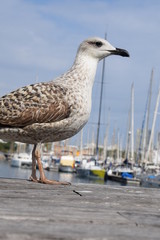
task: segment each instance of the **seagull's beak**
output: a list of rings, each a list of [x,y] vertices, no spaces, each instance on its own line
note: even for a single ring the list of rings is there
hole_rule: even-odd
[[[109,50],[110,53],[114,55],[119,55],[125,57],[129,57],[130,56],[127,50],[118,48],[115,48],[115,50]]]

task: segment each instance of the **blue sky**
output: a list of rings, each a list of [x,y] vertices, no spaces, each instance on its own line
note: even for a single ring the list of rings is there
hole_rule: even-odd
[[[146,0],[142,1],[136,0],[111,0],[38,0],[2,0],[0,10],[0,95],[3,95],[22,86],[36,82],[47,81],[53,79],[69,69],[73,62],[79,44],[86,38],[93,36],[104,37],[104,33],[107,32],[107,39],[114,46],[127,49],[130,53],[130,58],[122,58],[117,56],[113,56],[106,59],[106,66],[103,103],[102,123],[106,124],[108,107],[110,110],[110,137],[114,128],[118,129],[124,143],[127,129],[127,120],[129,108],[131,82],[134,82],[135,92],[135,129],[140,128],[143,117],[150,76],[152,67],[154,70],[153,93],[152,104],[152,116],[160,81],[160,30],[159,26],[160,20],[160,1],[156,0]],[[92,111],[89,123],[84,130],[84,141],[91,140],[92,130],[96,128],[99,98],[102,64],[101,62],[98,67],[93,92],[93,102]],[[106,126],[102,124],[100,142],[102,142]],[[151,117],[150,126],[152,121]]]

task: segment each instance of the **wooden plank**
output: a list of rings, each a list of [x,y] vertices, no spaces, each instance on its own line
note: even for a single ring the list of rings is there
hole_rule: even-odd
[[[35,239],[94,239],[121,240],[130,239],[141,240],[143,239],[148,240],[155,239],[159,240],[160,232],[160,193],[159,189],[153,189],[130,187],[122,187],[103,185],[83,184],[79,184],[68,186],[53,186],[34,183],[26,180],[10,179],[6,179],[0,178],[0,239],[34,240]]]

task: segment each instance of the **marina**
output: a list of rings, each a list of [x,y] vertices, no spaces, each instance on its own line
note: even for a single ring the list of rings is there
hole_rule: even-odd
[[[104,182],[104,179],[94,178],[83,177],[85,176],[79,177],[74,171],[73,173],[65,172],[60,172],[59,173],[58,168],[55,168],[50,171],[45,170],[45,172],[46,176],[50,179],[53,179],[61,181],[65,181],[70,182],[75,184],[80,183],[85,183],[90,184],[88,183],[95,184],[99,184],[104,185],[108,184],[115,185],[121,185],[121,183],[111,182],[113,181]],[[0,161],[0,178],[22,179],[27,180],[30,178],[31,173],[31,169],[29,168],[23,168],[11,167],[10,163],[8,161],[4,160],[5,161]]]
[[[49,165],[48,160],[42,160],[43,164],[45,173],[48,179],[53,179],[59,181],[64,181],[69,182],[75,184],[80,183],[108,185],[119,186],[128,186],[143,187],[160,188],[160,176],[159,172],[157,173],[151,172],[147,173],[143,173],[139,175],[134,175],[136,172],[131,169],[129,171],[127,167],[123,166],[118,166],[113,169],[113,172],[99,166],[93,165],[93,161],[88,162],[88,164],[84,165],[79,165],[73,169],[75,170],[70,172],[70,167],[64,166],[60,171],[60,163],[55,165]],[[27,180],[31,177],[31,165],[27,165],[19,166],[20,165],[13,166],[12,161],[2,160],[0,162],[0,178],[22,179]],[[22,160],[20,158],[20,163]],[[39,172],[37,176],[39,177]],[[68,165],[68,158],[67,163]]]

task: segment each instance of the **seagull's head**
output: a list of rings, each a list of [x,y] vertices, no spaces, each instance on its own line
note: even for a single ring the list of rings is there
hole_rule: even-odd
[[[79,54],[84,54],[94,58],[98,60],[100,60],[110,55],[119,55],[125,57],[129,57],[129,55],[128,51],[125,50],[120,48],[116,48],[112,46],[109,42],[104,39],[102,39],[97,37],[93,37],[85,40],[80,44],[78,51]]]

